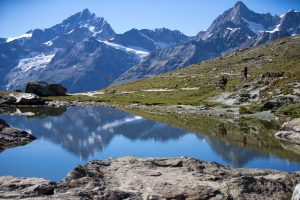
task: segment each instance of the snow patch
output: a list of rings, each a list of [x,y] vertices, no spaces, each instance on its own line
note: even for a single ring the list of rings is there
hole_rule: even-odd
[[[207,39],[211,37],[213,34],[214,33],[210,34],[209,35],[204,37],[203,39]]]
[[[47,63],[49,63],[54,56],[54,54],[50,55],[46,55],[42,54],[32,58],[29,58],[21,59],[18,64],[16,68],[18,68],[22,70],[22,71],[35,70],[39,70],[45,67]]]
[[[34,57],[29,58],[21,59],[16,67],[12,69],[8,75],[7,74],[7,79],[9,83],[6,86],[7,90],[12,89],[16,87],[16,86],[19,87],[25,83],[29,81],[30,78],[34,73],[39,71],[46,67],[46,66],[51,60],[54,56],[56,54],[46,55],[42,54]]]
[[[271,33],[275,33],[273,32],[279,31],[280,24],[276,25],[276,26],[273,30],[269,31],[267,31],[265,32]]]
[[[247,23],[249,28],[255,33],[257,34],[265,31],[265,29],[262,24],[257,23],[246,20],[248,19],[242,18],[243,21]]]
[[[98,127],[97,130],[110,130],[108,131],[113,132],[113,129],[122,125],[128,123],[139,120],[143,120],[143,118],[138,116],[134,116],[132,117],[127,117],[123,119],[117,120],[114,121],[103,125],[103,126]]]
[[[232,28],[228,27],[226,28],[232,32],[232,33],[240,29],[241,28]]]
[[[130,53],[137,55],[140,59],[142,59],[149,55],[149,52],[144,51],[131,48],[127,47],[117,44],[106,41],[104,41],[98,40],[101,42],[105,43],[107,45],[116,49],[122,50],[127,52]]]
[[[52,46],[53,44],[52,40],[45,42],[44,44],[48,46]]]
[[[66,33],[67,34],[69,34],[73,32],[74,30],[73,28],[72,30]]]
[[[95,28],[95,26],[90,26],[89,29],[90,32],[94,32]]]
[[[32,37],[32,33],[25,33],[27,34],[19,35],[21,36],[7,38],[6,42],[10,42],[17,39],[24,38],[31,38]]]

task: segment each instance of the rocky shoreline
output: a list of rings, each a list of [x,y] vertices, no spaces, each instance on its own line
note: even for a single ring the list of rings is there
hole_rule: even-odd
[[[14,93],[7,95],[0,95],[0,107],[35,107],[57,107],[80,106],[103,106],[120,109],[122,110],[139,109],[149,113],[153,112],[158,113],[166,113],[189,114],[194,114],[206,116],[232,117],[237,117],[254,118],[268,120],[276,120],[279,118],[269,111],[264,111],[251,114],[241,114],[239,111],[239,107],[230,107],[226,108],[218,107],[209,108],[205,106],[179,105],[153,105],[131,104],[118,104],[110,102],[106,102],[88,101],[84,102],[76,101],[45,101],[37,95],[29,93]]]
[[[232,169],[217,163],[211,162],[207,162],[185,157],[179,158],[146,158],[124,157],[126,158],[111,159],[103,161],[98,160],[92,161],[84,165],[79,165],[72,171],[61,181],[57,183],[45,179],[33,178],[0,177],[0,198],[7,199],[18,199],[22,198],[33,199],[290,199],[296,186],[300,181],[300,172],[290,173],[275,170],[259,169]]]
[[[286,122],[281,126],[280,130],[276,133],[275,132],[275,137],[276,137],[281,140],[296,143],[294,144],[300,145],[300,118],[296,118],[288,122]]]
[[[203,106],[181,105],[153,105],[131,104],[117,104],[109,102],[101,102],[91,101],[87,102],[73,101],[48,101],[45,106],[56,107],[60,107],[65,106],[63,107],[74,106],[102,106],[114,108],[122,110],[139,109],[150,113],[152,112],[157,114],[158,113],[164,114],[166,113],[189,114],[194,114],[206,116],[230,117],[238,117],[253,118],[267,120],[278,120],[278,117],[272,113],[268,111],[264,111],[251,114],[240,114],[238,108],[207,108]]]
[[[202,161],[190,158],[144,158],[125,157],[127,158],[112,159],[104,161],[92,161],[84,165],[80,165],[72,171],[61,181],[56,183],[52,181],[40,178],[19,178],[7,176],[0,177],[0,199],[114,199],[291,199],[294,189],[300,182],[300,172],[291,173],[274,170],[262,169],[232,169],[217,163]],[[273,120],[277,117],[269,113],[263,113],[252,115],[241,115],[237,113],[238,111],[222,109],[208,109],[197,106],[181,106],[142,105],[136,104],[124,105],[100,102],[56,101],[47,101],[41,105],[29,105],[17,104],[1,106],[0,109],[11,108],[19,109],[29,107],[38,107],[50,109],[55,107],[58,108],[72,106],[105,106],[122,110],[141,109],[147,112],[154,112],[164,114],[168,113],[199,114],[206,116],[226,116],[261,117]],[[30,134],[24,131],[20,131],[12,128],[4,121],[0,119],[0,149],[27,144],[36,138]],[[277,138],[289,141],[291,132],[299,134],[299,118],[296,122],[286,123],[276,135]]]

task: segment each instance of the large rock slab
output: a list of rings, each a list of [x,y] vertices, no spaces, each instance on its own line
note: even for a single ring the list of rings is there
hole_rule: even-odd
[[[279,131],[275,133],[275,135],[278,139],[283,140],[290,142],[295,143],[299,145],[300,145],[300,118],[296,118],[288,122],[285,122],[281,127]]]
[[[27,180],[8,177],[0,179],[0,199],[13,193],[15,198],[34,197],[34,199],[123,199],[265,199],[290,199],[295,187],[300,181],[300,173],[288,173],[275,170],[257,169],[232,169],[216,163],[206,162],[190,158],[175,158],[145,159],[139,158],[128,157],[124,158],[112,159],[104,161],[96,160],[84,165],[80,165],[71,172],[60,182],[55,185],[54,191],[48,189],[53,187],[53,183],[46,180],[42,180],[44,190],[38,194],[34,188],[40,188],[41,183],[35,179],[30,183],[36,184],[36,186],[32,185],[23,184],[24,187],[13,187],[7,186],[7,182],[11,182],[12,186],[16,182],[31,182]]]
[[[29,143],[35,139],[36,139],[36,137],[29,133],[25,131],[23,131],[10,127],[4,120],[0,119],[0,150],[3,149],[10,147],[12,147],[22,145]]]
[[[39,96],[65,96],[66,94],[67,89],[64,87],[62,85],[53,83],[54,84],[50,84],[43,82],[30,82],[28,83],[27,83],[25,92],[28,93],[33,93]]]
[[[19,178],[8,176],[3,176],[5,177],[0,177],[0,199],[17,199],[30,198],[35,199],[35,197],[49,195],[53,194],[56,183],[51,181],[39,178]]]
[[[0,105],[44,105],[45,103],[45,101],[37,95],[29,93],[11,93],[9,94],[4,94],[0,95]]]

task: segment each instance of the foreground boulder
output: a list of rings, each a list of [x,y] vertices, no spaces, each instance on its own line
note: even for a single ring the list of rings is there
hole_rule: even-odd
[[[18,178],[7,176],[9,177],[0,177],[0,198],[3,199],[11,199],[30,198],[28,197],[35,198],[33,197],[48,195],[53,194],[54,189],[56,185],[56,183],[51,181],[39,178]]]
[[[20,131],[22,130],[15,129],[9,126],[4,120],[0,119],[0,149],[4,149],[10,147],[18,146],[19,145],[23,145],[29,143],[35,139],[36,139],[36,137],[29,133],[25,131]]]
[[[0,95],[0,105],[44,105],[45,103],[45,101],[37,95],[28,93],[12,93],[10,94],[4,94]]]
[[[29,82],[26,87],[25,93],[33,93],[39,96],[65,96],[66,94],[67,89],[61,85],[59,84],[50,84],[43,82]]]
[[[295,143],[299,145],[300,145],[300,118],[296,118],[288,122],[286,122],[282,125],[280,129],[275,135],[278,139],[283,140],[290,142]]]
[[[103,161],[92,161],[87,164],[78,166],[65,178],[60,182],[54,185],[54,183],[46,180],[29,179],[9,177],[4,177],[0,178],[0,198],[24,198],[28,197],[36,199],[290,199],[295,187],[300,181],[300,173],[288,173],[275,170],[253,169],[231,169],[222,165],[215,163],[206,162],[190,158],[145,159],[128,157],[124,158],[114,159]]]

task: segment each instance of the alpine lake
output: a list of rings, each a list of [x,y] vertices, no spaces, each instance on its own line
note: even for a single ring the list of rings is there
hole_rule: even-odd
[[[11,108],[1,111],[0,117],[13,127],[32,133],[38,138],[29,144],[3,150],[0,154],[0,176],[35,177],[45,178],[56,181],[60,180],[79,164],[83,164],[96,159],[105,159],[128,156],[147,157],[179,157],[186,156],[208,161],[217,162],[235,168],[262,168],[275,169],[292,172],[300,170],[300,157],[299,152],[293,151],[291,144],[281,142],[273,136],[282,123],[255,119],[227,119],[215,117],[193,116],[162,116],[160,120],[155,121],[107,107],[83,106],[72,106],[70,107],[48,108]]]

